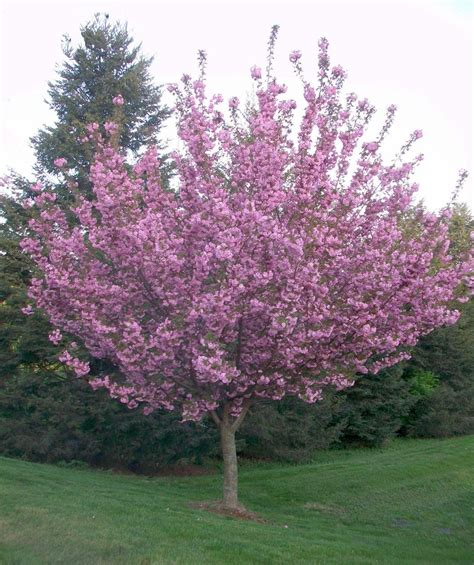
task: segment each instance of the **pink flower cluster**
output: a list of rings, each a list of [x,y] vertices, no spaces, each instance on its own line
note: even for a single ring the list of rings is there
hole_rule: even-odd
[[[77,358],[74,357],[66,350],[58,357],[60,361],[72,369],[73,369],[77,377],[82,377],[88,374],[90,370],[89,363],[81,361]]]
[[[107,134],[111,135],[118,131],[118,125],[114,122],[109,121],[104,123],[104,130],[105,130]]]
[[[297,50],[291,52],[289,58],[290,62],[295,63],[301,59],[301,52]]]
[[[30,296],[57,328],[77,337],[93,356],[110,360],[117,369],[116,375],[101,376],[92,381],[93,387],[103,387],[130,407],[142,404],[147,413],[157,408],[180,409],[184,419],[197,419],[223,405],[230,405],[231,414],[238,414],[244,404],[254,398],[280,399],[290,393],[312,403],[320,399],[327,385],[340,389],[351,385],[356,373],[376,372],[405,358],[418,339],[440,325],[455,323],[458,313],[449,308],[454,298],[464,299],[459,284],[465,281],[466,297],[472,290],[472,256],[455,263],[448,253],[448,214],[433,215],[412,204],[417,185],[411,180],[417,159],[385,164],[379,150],[381,140],[361,142],[374,109],[367,100],[341,94],[345,72],[330,66],[326,40],[320,40],[318,86],[305,81],[301,125],[296,127],[292,115],[297,103],[284,97],[286,89],[273,78],[261,85],[261,70],[254,66],[250,74],[257,83],[255,107],[245,115],[235,112],[227,120],[218,95],[207,97],[204,79],[183,78],[183,86],[170,86],[176,98],[177,130],[183,149],[173,154],[177,177],[176,191],[162,185],[158,152],[151,146],[131,171],[121,153],[98,136],[98,123],[88,128],[98,147],[91,173],[94,199],[82,198],[73,206],[74,222],[68,221],[60,205],[44,191],[35,199],[38,215],[31,223],[31,236],[22,243],[42,274],[31,282]],[[66,351],[60,358],[79,375],[87,374],[89,367]],[[391,126],[395,109],[390,109],[383,132]],[[293,52],[290,59],[298,65],[300,52]],[[229,104],[234,111],[239,104],[236,98]]]
[[[61,341],[63,337],[60,331],[61,330],[56,329],[48,335],[49,340],[55,345],[58,345]]]
[[[63,168],[66,166],[67,162],[68,161],[64,158],[58,158],[54,160],[54,165],[58,168]]]
[[[251,75],[252,79],[256,80],[260,80],[262,77],[262,73],[261,68],[257,66],[253,66],[251,69]]]

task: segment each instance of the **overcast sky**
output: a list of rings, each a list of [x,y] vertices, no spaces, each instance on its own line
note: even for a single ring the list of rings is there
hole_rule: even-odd
[[[318,37],[329,38],[332,64],[342,64],[348,73],[347,89],[369,99],[379,110],[374,119],[374,130],[380,126],[385,106],[395,103],[399,109],[396,125],[387,145],[387,155],[394,153],[414,129],[423,129],[424,137],[417,146],[426,156],[417,174],[422,196],[431,208],[439,208],[449,199],[460,168],[467,168],[472,175],[460,197],[474,208],[472,126],[473,0],[391,2],[387,1],[279,1],[201,2],[197,1],[103,2],[99,0],[50,2],[0,0],[1,12],[0,68],[1,92],[0,175],[10,168],[29,175],[34,160],[28,139],[44,124],[52,124],[55,117],[46,105],[47,81],[55,79],[55,69],[64,59],[61,49],[61,36],[67,32],[77,45],[80,25],[91,19],[95,12],[108,12],[112,18],[128,23],[130,34],[142,45],[144,53],[155,57],[152,71],[158,83],[176,82],[183,72],[196,72],[196,51],[201,48],[207,50],[209,57],[208,75],[210,88],[228,97],[235,95],[244,98],[252,86],[248,70],[254,63],[264,66],[268,34],[272,23],[281,25],[275,65],[279,79],[289,85],[289,94],[299,101],[301,92],[288,61],[288,53],[294,49],[301,49],[308,79],[314,71]]]

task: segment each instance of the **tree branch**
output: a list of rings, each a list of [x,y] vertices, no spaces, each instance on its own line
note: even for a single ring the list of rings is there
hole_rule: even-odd
[[[210,413],[214,421],[218,427],[220,427],[222,422],[217,413],[215,410],[211,410]]]
[[[242,339],[243,321],[241,316],[238,323],[238,334],[237,341],[236,362],[236,368],[240,371],[241,355],[242,343]]]
[[[237,418],[233,423],[231,426],[231,428],[233,432],[237,431],[245,417],[247,413],[251,403],[251,398],[247,398],[244,402],[242,407],[242,411],[241,412]]]

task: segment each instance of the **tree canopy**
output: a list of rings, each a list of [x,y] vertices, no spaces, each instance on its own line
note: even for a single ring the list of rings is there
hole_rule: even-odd
[[[177,131],[184,148],[172,155],[179,182],[173,192],[163,185],[157,148],[151,146],[132,168],[119,144],[123,136],[119,123],[89,124],[83,144],[96,150],[91,173],[92,199],[77,193],[67,215],[53,192],[37,183],[35,199],[25,204],[38,210],[30,225],[32,235],[21,242],[40,270],[30,286],[30,296],[56,328],[49,337],[58,344],[65,334],[77,337],[94,358],[107,359],[117,368],[91,380],[93,387],[103,387],[130,407],[142,404],[147,413],[159,408],[180,410],[184,419],[197,420],[209,412],[220,428],[225,467],[224,505],[238,508],[235,433],[253,399],[296,395],[308,402],[317,402],[328,384],[340,389],[350,386],[356,373],[375,373],[409,356],[408,348],[437,327],[454,323],[460,314],[451,308],[453,300],[465,301],[472,284],[470,258],[454,260],[449,253],[449,210],[435,216],[419,206],[416,210],[416,229],[407,229],[404,220],[418,187],[410,180],[419,158],[408,159],[408,152],[422,133],[416,129],[402,149],[398,161],[386,164],[379,149],[393,121],[395,107],[390,107],[380,134],[374,139],[361,139],[374,110],[367,100],[341,94],[346,72],[339,66],[330,67],[327,40],[319,42],[319,85],[313,86],[303,77],[300,52],[291,52],[290,59],[303,82],[305,103],[302,122],[293,141],[295,101],[283,97],[287,89],[273,77],[270,54],[266,81],[259,67],[250,69],[256,85],[257,106],[247,114],[241,113],[238,98],[229,99],[229,115],[223,109],[221,95],[207,96],[205,78],[206,54],[200,53],[201,74],[196,80],[184,75],[182,85],[169,86],[176,99]],[[89,363],[79,355],[73,342],[59,358],[79,376],[88,375]],[[70,163],[62,157],[55,164],[67,180]],[[126,108],[126,101],[115,93],[111,103]]]

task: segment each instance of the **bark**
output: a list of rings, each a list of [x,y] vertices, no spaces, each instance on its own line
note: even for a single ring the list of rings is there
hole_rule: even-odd
[[[223,489],[223,503],[225,508],[234,509],[239,509],[240,505],[238,499],[238,469],[236,449],[235,438],[235,431],[231,425],[227,422],[222,422],[220,427],[221,445],[224,466]]]
[[[243,510],[238,499],[238,467],[235,438],[236,432],[240,426],[248,410],[250,404],[250,400],[246,400],[244,404],[240,415],[234,420],[229,413],[229,405],[225,405],[221,417],[215,412],[210,413],[220,429],[221,448],[224,466],[223,481],[223,506],[228,509],[233,510]]]

